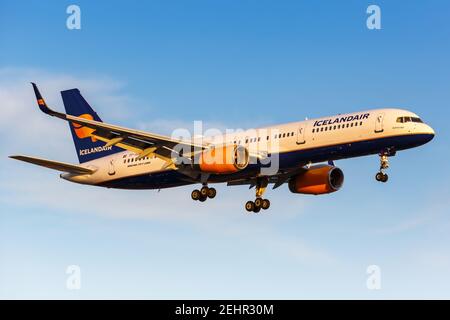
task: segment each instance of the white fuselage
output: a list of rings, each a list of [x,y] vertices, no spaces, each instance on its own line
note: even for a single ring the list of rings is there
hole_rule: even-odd
[[[432,128],[419,120],[418,116],[410,111],[399,109],[375,109],[371,110],[283,124],[269,127],[248,130],[231,134],[208,137],[204,137],[202,141],[213,144],[232,143],[245,146],[251,151],[260,153],[285,155],[280,157],[280,168],[289,167],[328,160],[339,159],[378,153],[377,148],[391,147],[400,150],[427,143],[435,134]],[[165,161],[154,156],[138,159],[135,153],[128,151],[118,153],[81,164],[85,167],[97,170],[92,175],[78,175],[62,174],[62,178],[79,183],[97,185],[107,185],[109,181],[123,180],[128,178],[146,176],[177,170],[173,168],[168,169]],[[163,181],[158,187],[165,187]]]

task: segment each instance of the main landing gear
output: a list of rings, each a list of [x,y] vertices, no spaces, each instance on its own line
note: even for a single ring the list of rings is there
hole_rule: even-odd
[[[388,181],[388,176],[384,171],[389,168],[389,164],[388,159],[389,154],[385,152],[384,152],[380,154],[380,171],[376,174],[375,179],[380,182],[382,182],[384,183]]]
[[[206,185],[202,185],[204,186],[199,190],[196,189],[192,191],[191,196],[192,199],[194,200],[198,200],[201,202],[202,202],[206,201],[207,197],[211,199],[215,197],[217,193],[215,188],[210,188]]]
[[[256,191],[256,197],[255,201],[247,201],[245,205],[245,209],[249,212],[253,212],[258,213],[261,209],[265,210],[269,208],[270,206],[270,201],[267,199],[262,199],[262,196],[268,184],[268,179],[266,178],[262,178],[264,179],[259,179],[257,180]]]

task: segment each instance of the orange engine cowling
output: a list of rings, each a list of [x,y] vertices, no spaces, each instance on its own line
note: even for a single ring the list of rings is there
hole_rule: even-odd
[[[312,167],[301,173],[291,178],[289,182],[289,190],[293,193],[310,194],[314,194],[314,195],[331,193],[340,189],[344,181],[344,175],[341,169],[328,165],[322,166]]]
[[[194,164],[200,171],[217,174],[228,174],[237,172],[246,168],[249,162],[249,154],[247,149],[243,146],[231,145],[226,145],[224,146],[216,146],[199,154],[194,160]]]

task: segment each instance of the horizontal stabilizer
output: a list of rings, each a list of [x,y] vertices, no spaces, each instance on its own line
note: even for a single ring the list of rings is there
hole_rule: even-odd
[[[48,168],[64,172],[75,174],[91,174],[96,170],[93,170],[77,165],[49,160],[39,158],[17,155],[13,155],[15,156],[10,156],[10,158],[30,163]]]

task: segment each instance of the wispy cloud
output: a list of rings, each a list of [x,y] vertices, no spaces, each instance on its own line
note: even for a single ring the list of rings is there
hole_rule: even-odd
[[[419,227],[430,221],[431,217],[432,216],[426,215],[428,216],[418,216],[401,222],[395,225],[393,225],[381,228],[375,230],[375,233],[382,234],[391,234],[408,231]]]
[[[448,213],[448,209],[450,206],[450,200],[447,195],[450,191],[447,186],[438,192],[437,192],[430,198],[425,200],[422,206],[415,208],[416,209],[408,214],[410,214],[410,218],[392,224],[388,226],[378,228],[372,231],[376,234],[383,234],[381,235],[393,234],[411,231],[424,227]]]

